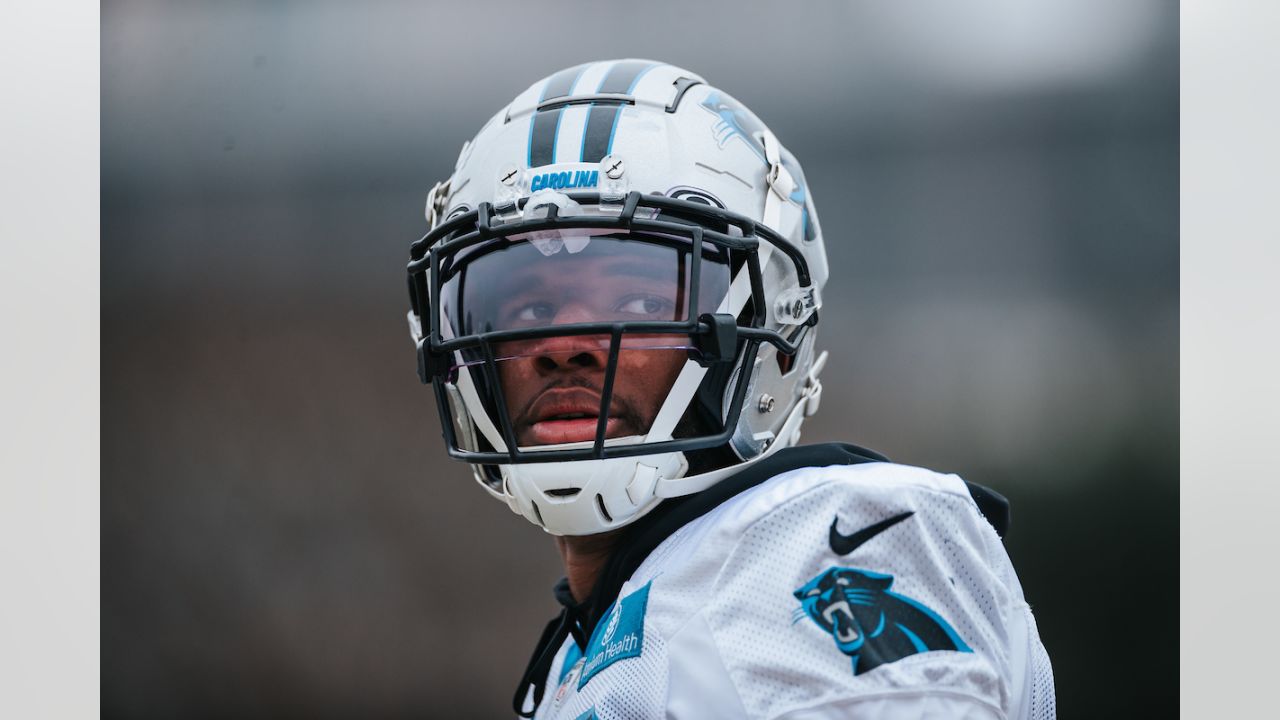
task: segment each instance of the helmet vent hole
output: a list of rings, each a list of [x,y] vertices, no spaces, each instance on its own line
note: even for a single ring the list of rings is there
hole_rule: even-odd
[[[537,522],[540,526],[545,527],[546,525],[541,513],[538,504],[535,502],[531,502]]]
[[[598,494],[596,496],[596,503],[604,519],[608,522],[613,522],[613,518],[608,511],[604,503],[602,495]]]
[[[780,351],[775,351],[775,357],[780,373],[785,376],[795,367],[796,355],[788,355]]]
[[[484,481],[487,486],[496,491],[509,495],[510,491],[505,478],[501,474],[497,466],[485,464],[480,466],[481,473]]]
[[[580,492],[580,488],[559,488],[557,489],[549,489],[545,491],[545,494],[554,498],[569,498],[575,496]]]

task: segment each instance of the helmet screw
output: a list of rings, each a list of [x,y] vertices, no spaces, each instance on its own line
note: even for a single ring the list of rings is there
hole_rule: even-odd
[[[775,311],[779,320],[785,322],[789,321],[798,322],[806,316],[806,304],[803,297],[797,297],[788,292],[784,296],[777,299],[775,306]]]
[[[515,184],[519,176],[519,168],[512,164],[508,164],[501,169],[498,175],[499,181],[504,185],[511,186]]]
[[[768,394],[761,394],[758,404],[758,410],[761,414],[772,412],[775,406],[775,399]]]
[[[625,166],[623,160],[618,157],[610,155],[604,158],[601,163],[605,170],[606,176],[611,179],[619,179],[623,174],[625,170]]]

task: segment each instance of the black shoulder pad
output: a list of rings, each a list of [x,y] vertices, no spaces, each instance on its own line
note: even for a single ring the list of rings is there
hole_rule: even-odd
[[[975,501],[981,514],[993,527],[999,536],[1003,539],[1009,529],[1011,517],[1010,504],[1006,497],[995,491],[982,485],[966,481],[965,482],[971,496]]]

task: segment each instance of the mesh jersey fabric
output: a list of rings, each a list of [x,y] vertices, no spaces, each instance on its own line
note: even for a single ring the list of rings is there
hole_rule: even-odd
[[[1018,580],[1001,542],[958,477],[888,462],[793,469],[735,496],[680,529],[655,548],[621,588],[617,603],[646,592],[642,647],[637,655],[609,662],[607,658],[584,658],[571,638],[558,650],[536,718],[874,718],[1055,718],[1052,671]],[[806,610],[796,593],[831,571],[836,578],[875,581],[877,592],[848,595],[850,606],[826,607],[835,616],[865,611],[852,607],[862,602],[921,608],[912,621],[886,613],[917,648],[865,671],[836,641],[843,628],[825,628]],[[904,513],[912,513],[841,556],[829,541],[833,523],[844,536]],[[916,622],[952,630],[959,649],[929,649]],[[583,668],[591,661],[602,667],[583,682]],[[861,629],[868,648],[876,638],[869,627]],[[606,631],[602,621],[592,635]]]

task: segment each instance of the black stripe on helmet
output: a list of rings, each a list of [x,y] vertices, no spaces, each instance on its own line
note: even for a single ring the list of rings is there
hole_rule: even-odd
[[[554,163],[556,141],[560,119],[564,108],[558,107],[549,110],[537,112],[533,117],[530,133],[528,161],[529,167],[537,167]]]
[[[600,162],[610,151],[614,132],[622,105],[617,103],[594,104],[590,109],[584,133],[580,158],[581,162]]]
[[[585,64],[557,72],[548,81],[539,100],[543,101],[569,95],[572,90],[574,83],[586,66]]]
[[[631,94],[640,76],[656,64],[645,61],[623,61],[615,64],[609,71],[601,82],[598,89],[598,93]]]
[[[596,103],[591,107],[584,131],[580,162],[598,162],[610,153],[618,119],[622,109],[622,103]],[[645,61],[623,61],[615,64],[604,77],[599,86],[598,93],[609,94],[630,95],[643,74],[658,65]]]
[[[558,107],[534,112],[531,122],[527,163],[532,168],[553,163],[559,124],[563,109]],[[543,90],[540,101],[567,96],[571,93],[574,85],[586,65],[584,64],[558,72],[549,78]]]

